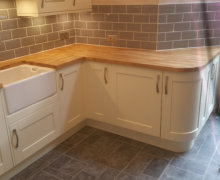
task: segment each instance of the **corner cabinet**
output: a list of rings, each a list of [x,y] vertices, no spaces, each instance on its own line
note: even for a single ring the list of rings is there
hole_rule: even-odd
[[[54,15],[58,14],[76,12],[87,11],[91,11],[92,7],[91,2],[91,0],[16,0],[17,10],[17,15],[20,16],[39,16]]]
[[[86,63],[86,67],[87,77],[86,81],[87,117],[93,119],[109,123],[110,124],[146,134],[173,142],[183,142],[186,144],[185,149],[190,148],[192,142],[204,125],[213,110],[215,104],[219,57],[216,57],[216,59],[201,70],[192,72],[172,72],[147,69],[147,68],[123,66],[119,65],[111,65],[103,63],[91,62]]]
[[[3,107],[1,101],[0,102],[0,176],[5,172],[11,168],[13,167],[12,157],[11,156],[10,145],[8,135],[7,128],[5,120],[3,111]],[[0,97],[2,94],[2,90],[0,90]]]
[[[60,71],[57,71],[58,92],[59,102],[59,111],[60,117],[59,126],[59,130],[61,134],[65,132],[70,129],[83,120],[84,120],[83,111],[83,68],[81,63],[80,63],[58,70]]]

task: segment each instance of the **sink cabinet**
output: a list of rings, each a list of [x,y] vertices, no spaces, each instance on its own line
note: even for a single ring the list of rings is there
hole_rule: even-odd
[[[40,16],[53,15],[70,12],[89,11],[91,11],[92,6],[91,5],[91,0],[16,0],[17,10],[18,17],[19,16]]]
[[[10,150],[10,146],[8,136],[7,128],[5,120],[3,111],[3,107],[1,101],[0,102],[0,175],[1,175],[8,170],[13,167],[13,164]],[[2,91],[0,89],[0,96],[2,95]]]
[[[57,72],[58,91],[59,101],[60,119],[59,126],[60,132],[61,134],[65,132],[70,129],[83,120],[84,120],[83,111],[83,68],[81,63],[80,63],[62,69],[58,71]]]

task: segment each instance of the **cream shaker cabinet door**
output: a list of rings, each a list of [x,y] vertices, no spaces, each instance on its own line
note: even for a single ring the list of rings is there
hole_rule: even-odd
[[[37,4],[39,12],[39,13],[43,13],[58,12],[65,12],[67,10],[68,4],[68,0],[37,0]]]
[[[15,164],[16,165],[21,162],[25,159],[29,157],[33,154],[39,150],[44,147],[52,141],[58,136],[57,125],[58,116],[57,112],[57,108],[56,104],[52,104],[40,109],[35,112],[24,117],[11,124],[9,124],[9,128],[11,144],[14,162]]]
[[[216,93],[218,78],[219,61],[219,57],[216,57],[213,62],[209,65],[209,74],[208,85],[207,96],[206,107],[207,105],[206,110],[206,119],[208,119],[214,108],[216,100]]]
[[[59,97],[60,118],[60,127],[61,133],[65,132],[70,129],[83,120],[83,89],[82,84],[83,86],[82,71],[82,65],[80,64],[77,64],[70,66],[60,70],[57,74],[58,81]]]
[[[16,0],[17,8],[17,12],[18,16],[40,16],[53,15],[61,13],[65,13],[67,11],[68,1],[69,0]]]
[[[86,106],[87,117],[90,118],[101,121],[103,121],[111,123],[112,117],[112,113],[114,105],[113,104],[112,105],[113,101],[111,94],[113,81],[112,76],[112,66],[108,64],[92,62],[87,62],[86,65],[86,75],[85,80],[86,84],[85,88],[86,92],[85,94],[86,102],[85,106]]]
[[[161,130],[162,132],[161,137],[172,141],[187,141],[191,140],[196,136],[199,129],[200,110],[203,87],[205,84],[204,78],[199,71],[194,72],[182,73],[181,72],[175,73],[164,72],[163,77],[163,86],[162,109],[162,119]]]
[[[92,8],[91,0],[68,0],[68,11],[74,11],[72,12],[77,11],[90,11]]]
[[[7,131],[7,129],[4,116],[3,115],[3,108],[0,100],[0,175],[2,174],[8,170],[13,167],[12,159],[11,155],[9,139]],[[0,91],[0,96],[1,94],[1,89]]]
[[[117,66],[115,71],[115,99],[116,113],[116,117],[115,121],[116,125],[137,131],[143,133],[155,136],[160,137],[160,129],[161,107],[162,81],[162,75],[161,71],[154,70],[150,70],[145,68],[141,68],[121,66]]]

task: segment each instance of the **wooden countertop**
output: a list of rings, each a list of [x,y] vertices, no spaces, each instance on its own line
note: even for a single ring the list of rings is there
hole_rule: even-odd
[[[207,65],[220,51],[220,47],[209,47],[193,48],[174,50],[163,51],[145,50],[130,49],[124,48],[107,47],[87,45],[74,44],[74,45],[67,46],[42,52],[6,61],[0,62],[0,69],[3,69],[25,63],[48,67],[59,69],[68,65],[76,63],[82,60],[85,60],[101,62],[110,63],[143,67],[160,70],[170,71],[177,72],[186,72],[195,71],[200,69]]]

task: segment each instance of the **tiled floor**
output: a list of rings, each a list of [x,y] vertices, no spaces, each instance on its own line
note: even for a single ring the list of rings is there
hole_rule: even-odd
[[[89,127],[84,128],[53,150],[11,179],[16,180],[97,180],[157,180],[198,180],[220,180],[220,172],[218,172],[220,161],[220,148],[219,144],[220,140],[220,118],[214,114],[209,120],[198,137],[193,148],[189,152],[183,153],[175,153],[129,139],[113,134]]]

